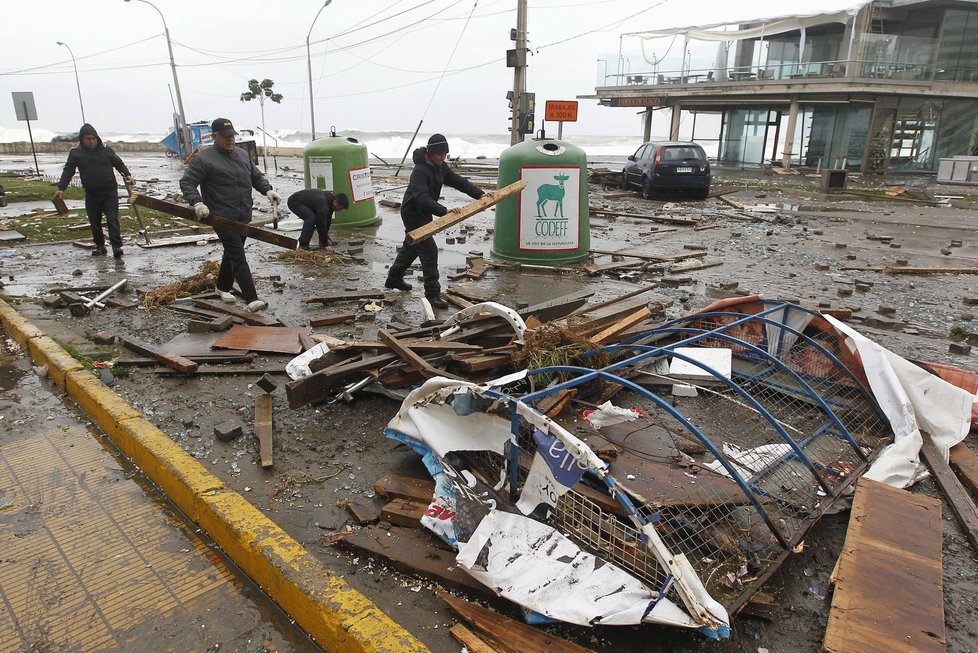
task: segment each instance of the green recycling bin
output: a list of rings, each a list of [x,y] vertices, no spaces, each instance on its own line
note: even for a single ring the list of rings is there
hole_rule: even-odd
[[[496,206],[494,239],[491,252],[494,257],[531,264],[555,265],[579,262],[587,258],[590,241],[586,156],[583,150],[569,143],[547,138],[524,141],[508,148],[500,155],[498,186],[503,187],[522,179],[528,185],[517,195],[501,202]]]
[[[346,194],[351,202],[349,208],[334,214],[333,227],[361,227],[376,224],[381,219],[376,210],[367,147],[354,138],[337,136],[333,131],[329,136],[318,139],[306,145],[304,149],[304,179],[306,188],[315,188]]]

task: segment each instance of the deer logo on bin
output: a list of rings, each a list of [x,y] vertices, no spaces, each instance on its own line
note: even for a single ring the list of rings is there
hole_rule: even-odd
[[[555,201],[556,205],[554,211],[553,217],[564,217],[563,210],[563,200],[565,192],[564,182],[569,179],[569,175],[562,175],[558,174],[553,177],[559,184],[543,184],[538,187],[537,192],[538,198],[536,203],[537,211],[537,217],[547,217],[546,207],[545,205],[547,201],[551,200]]]

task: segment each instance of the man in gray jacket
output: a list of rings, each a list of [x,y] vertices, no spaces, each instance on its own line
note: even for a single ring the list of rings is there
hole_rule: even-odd
[[[192,159],[180,181],[180,187],[184,197],[194,209],[198,218],[204,219],[212,212],[219,217],[246,224],[251,222],[252,204],[252,188],[266,195],[270,202],[277,204],[281,199],[244,149],[234,147],[236,132],[230,120],[221,117],[211,124],[214,146],[202,150]],[[267,307],[266,303],[258,299],[250,268],[246,258],[244,247],[246,236],[236,231],[214,227],[224,249],[216,286],[223,300],[231,304],[236,300],[231,293],[232,285],[236,281],[249,310],[258,311]]]

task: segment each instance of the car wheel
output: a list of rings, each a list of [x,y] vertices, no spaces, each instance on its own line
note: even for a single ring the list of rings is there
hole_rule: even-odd
[[[709,194],[709,188],[705,188],[700,190],[696,193],[696,197],[701,200],[705,200],[708,198]]]
[[[656,192],[649,179],[644,177],[642,185],[642,197],[646,199],[654,199],[656,195]]]

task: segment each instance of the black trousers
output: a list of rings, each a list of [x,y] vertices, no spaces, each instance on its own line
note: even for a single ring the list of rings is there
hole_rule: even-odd
[[[214,228],[224,249],[216,284],[218,291],[230,291],[236,281],[245,301],[249,303],[257,299],[257,294],[249,265],[246,258],[244,246],[247,236],[234,231]]]
[[[113,250],[121,249],[123,245],[119,220],[119,206],[118,193],[116,189],[93,191],[86,190],[85,203],[94,243],[97,249],[105,249],[105,237],[102,226],[102,219],[104,215],[108,230],[109,240]]]
[[[318,235],[320,247],[324,247],[330,244],[330,240],[328,234],[329,227],[324,218],[318,216],[314,210],[304,205],[298,204],[294,206],[289,206],[290,210],[303,220],[303,226],[298,239],[299,246],[308,247],[314,230]]]
[[[429,237],[413,245],[409,244],[406,238],[400,251],[389,269],[388,278],[394,280],[402,279],[407,270],[416,259],[420,258],[423,274],[424,291],[427,298],[439,295],[441,291],[439,279],[438,260],[438,250],[434,239]]]

